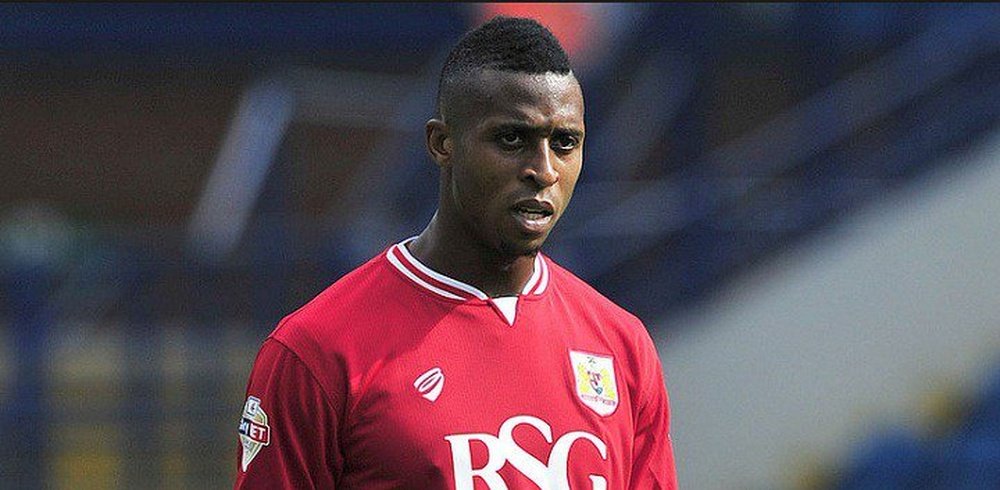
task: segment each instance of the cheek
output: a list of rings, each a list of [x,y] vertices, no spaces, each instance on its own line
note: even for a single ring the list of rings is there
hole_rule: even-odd
[[[507,175],[505,170],[515,168],[508,162],[504,162],[488,151],[468,152],[462,155],[462,164],[455,168],[456,176],[456,184],[462,187],[461,192],[470,198],[475,197],[479,200],[485,200],[490,196],[501,192],[503,188],[512,178],[516,179],[516,175]]]
[[[581,172],[581,165],[579,161],[576,161],[566,166],[561,175],[558,185],[568,204],[569,199],[572,195]]]
[[[487,171],[486,166],[474,160],[465,160],[465,164],[455,167],[453,173],[452,189],[456,199],[463,209],[481,215],[486,212],[492,199],[500,190],[501,184],[497,176]]]

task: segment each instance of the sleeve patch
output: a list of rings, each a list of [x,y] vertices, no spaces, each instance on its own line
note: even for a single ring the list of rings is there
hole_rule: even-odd
[[[249,396],[245,404],[238,430],[242,448],[241,468],[245,473],[249,465],[264,446],[270,445],[270,428],[268,424],[268,416],[261,406],[258,398]]]

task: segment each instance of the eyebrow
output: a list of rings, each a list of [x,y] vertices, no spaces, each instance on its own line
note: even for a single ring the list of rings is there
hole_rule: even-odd
[[[495,123],[488,123],[495,131],[512,130],[528,133],[544,133],[543,127],[530,124],[518,121],[502,121]],[[572,127],[555,127],[552,133],[564,134],[577,137],[582,138],[584,134],[583,130]]]

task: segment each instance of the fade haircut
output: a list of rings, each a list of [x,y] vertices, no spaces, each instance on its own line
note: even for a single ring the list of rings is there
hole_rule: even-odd
[[[569,74],[571,69],[568,57],[556,37],[545,27],[533,19],[502,16],[497,16],[479,27],[467,33],[451,51],[443,67],[439,81],[437,99],[437,116],[443,117],[445,108],[453,96],[460,92],[459,87],[477,73],[483,70],[493,70],[534,74],[554,73],[562,75]]]

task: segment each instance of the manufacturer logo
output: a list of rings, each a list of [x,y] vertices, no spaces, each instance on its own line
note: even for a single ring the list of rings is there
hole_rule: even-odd
[[[612,357],[586,353],[570,350],[569,355],[575,379],[575,389],[579,400],[596,413],[602,416],[607,416],[614,412],[619,402],[613,361]]]
[[[509,418],[499,428],[498,436],[476,433],[445,436],[451,448],[456,490],[472,490],[476,487],[474,479],[478,477],[492,490],[508,489],[507,483],[498,471],[508,463],[543,490],[569,490],[569,461],[571,450],[577,441],[583,441],[595,447],[602,459],[607,461],[607,445],[594,434],[582,431],[569,432],[554,440],[551,427],[541,419],[526,414]],[[518,445],[513,436],[514,429],[524,425],[532,427],[542,435],[547,443],[552,444],[547,461],[538,460],[534,455]],[[481,468],[473,468],[472,457],[472,441],[485,445],[487,452],[487,461]],[[590,474],[591,490],[607,490],[607,481],[605,476]]]
[[[268,416],[260,405],[260,401],[257,397],[249,396],[246,402],[238,430],[242,448],[241,466],[244,473],[252,461],[263,447],[270,444],[270,428],[268,424]]]
[[[434,402],[440,395],[443,389],[444,383],[444,376],[442,370],[438,367],[434,367],[421,375],[414,381],[413,385],[421,395],[429,401]]]

